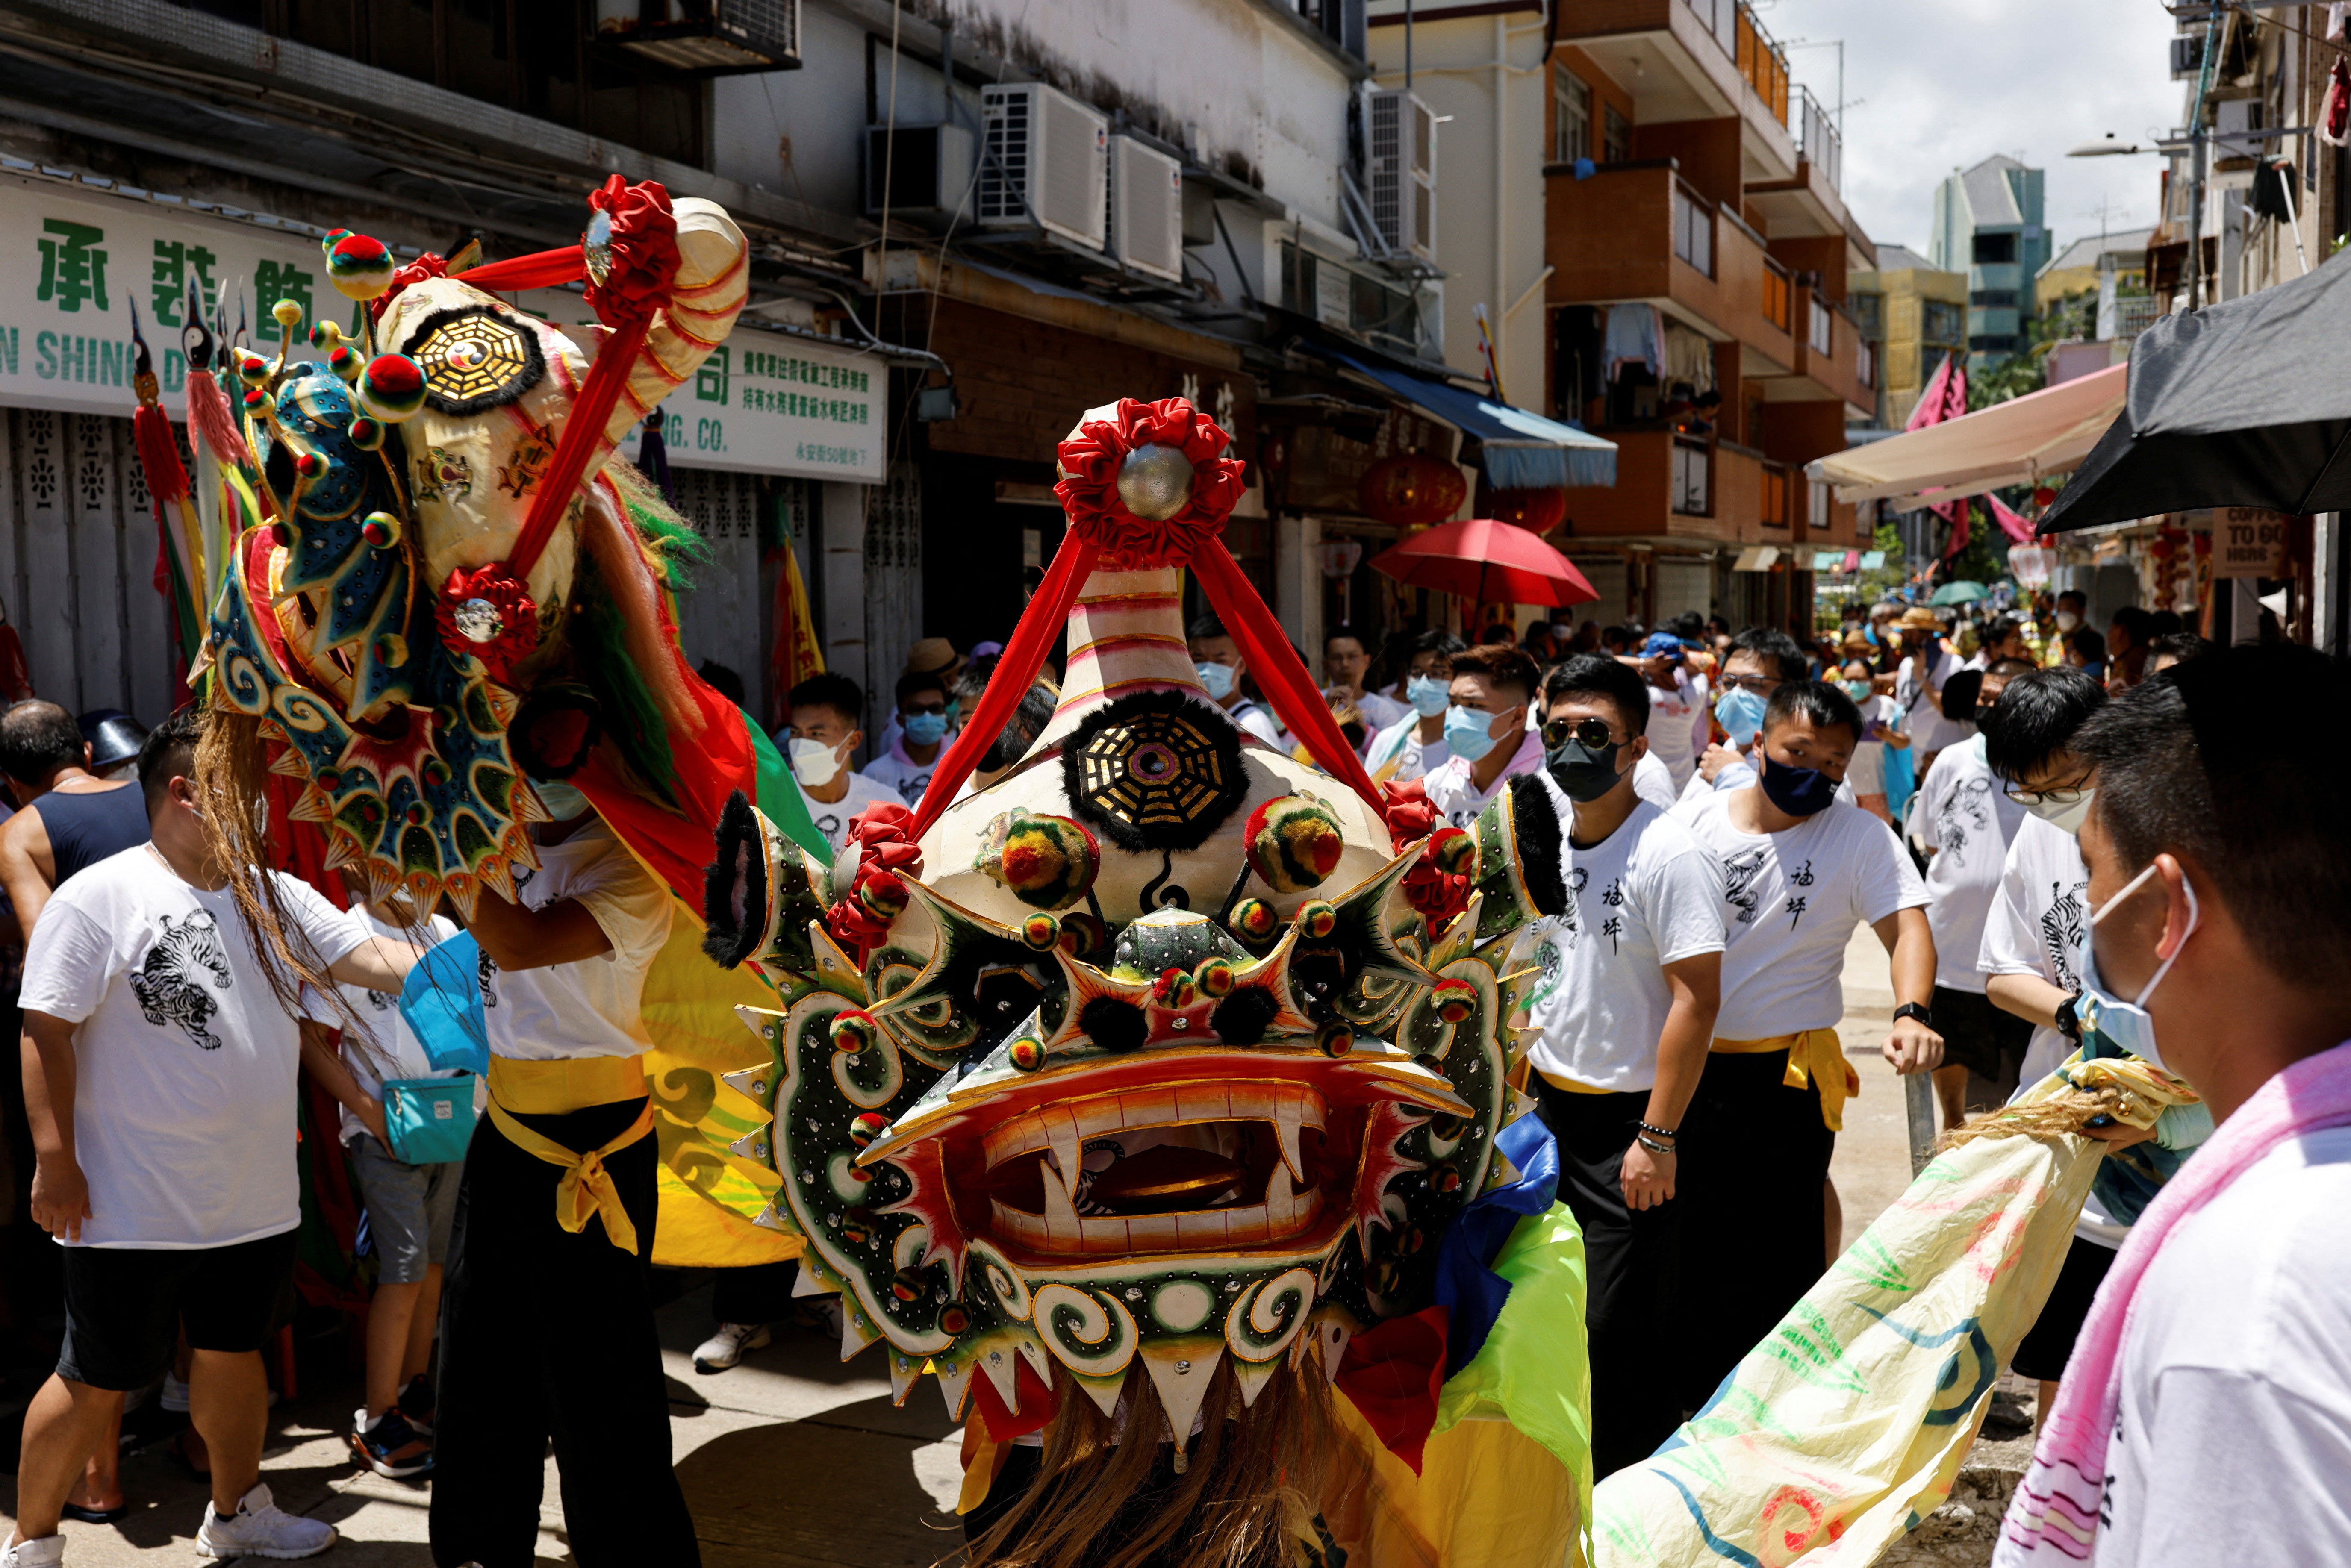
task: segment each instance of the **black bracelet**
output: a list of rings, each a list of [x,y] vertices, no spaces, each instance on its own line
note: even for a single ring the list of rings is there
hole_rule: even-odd
[[[1658,1142],[1644,1133],[1636,1135],[1636,1142],[1640,1147],[1653,1154],[1659,1155],[1673,1155],[1677,1153],[1675,1145]]]
[[[1635,1124],[1639,1131],[1663,1139],[1673,1139],[1677,1137],[1677,1133],[1675,1129],[1662,1128],[1641,1121]]]

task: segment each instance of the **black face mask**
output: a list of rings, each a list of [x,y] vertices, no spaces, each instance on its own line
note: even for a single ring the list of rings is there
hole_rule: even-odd
[[[1552,777],[1572,801],[1581,804],[1597,800],[1615,788],[1621,777],[1614,765],[1623,743],[1612,742],[1594,752],[1572,737],[1545,753],[1545,761]]]

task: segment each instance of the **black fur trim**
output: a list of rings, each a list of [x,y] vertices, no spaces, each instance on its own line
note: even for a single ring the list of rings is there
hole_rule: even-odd
[[[1250,1047],[1260,1042],[1280,1008],[1277,1000],[1265,987],[1247,986],[1235,989],[1214,1008],[1210,1017],[1211,1027],[1225,1043]]]
[[[1218,711],[1179,691],[1134,693],[1088,715],[1061,745],[1061,764],[1064,791],[1073,815],[1115,845],[1130,851],[1189,851],[1208,841],[1244,803],[1250,785],[1243,768],[1240,731]],[[1090,750],[1099,739],[1114,753],[1121,729],[1140,729],[1149,740],[1160,730],[1183,737],[1184,748],[1176,752],[1183,779],[1196,787],[1188,791],[1159,791],[1169,810],[1143,814],[1125,809],[1112,796],[1124,772],[1112,773],[1100,756],[1092,758],[1092,780],[1089,786]],[[1130,794],[1151,789],[1150,784],[1127,784]]]
[[[537,688],[522,705],[508,730],[509,747],[517,763],[529,779],[562,780],[570,777],[582,767],[601,737],[601,702],[586,686],[569,682],[546,684]],[[566,758],[553,758],[541,755],[537,743],[537,726],[555,713],[565,708],[583,713],[587,724],[577,747]]]
[[[1124,1053],[1141,1047],[1148,1038],[1148,1027],[1143,1009],[1132,1002],[1118,997],[1103,995],[1088,1001],[1080,1012],[1080,1024],[1092,1042],[1114,1053]]]
[[[486,305],[465,305],[436,311],[421,319],[408,334],[400,351],[413,356],[416,348],[437,329],[472,317],[488,317],[512,336],[519,350],[520,365],[499,379],[496,386],[462,397],[451,397],[437,389],[434,366],[419,363],[424,371],[425,402],[438,413],[454,417],[466,417],[515,402],[546,377],[546,366],[536,331],[500,308]],[[444,383],[451,372],[441,371]]]
[[[1511,830],[1521,877],[1537,914],[1554,916],[1568,909],[1568,896],[1562,873],[1562,831],[1552,796],[1541,779],[1531,774],[1516,776],[1509,780]]]
[[[733,969],[752,956],[763,933],[769,897],[769,867],[757,815],[745,791],[736,790],[726,800],[715,833],[716,857],[705,872],[703,950],[719,967]]]

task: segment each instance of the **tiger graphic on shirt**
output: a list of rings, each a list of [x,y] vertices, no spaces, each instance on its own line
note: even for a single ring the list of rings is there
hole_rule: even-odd
[[[204,1027],[218,1010],[218,1003],[205,991],[203,976],[209,972],[212,989],[225,990],[232,985],[231,970],[214,915],[202,909],[177,923],[167,914],[160,916],[163,932],[129,979],[146,1021],[157,1027],[175,1023],[201,1050],[219,1050],[223,1042]]]

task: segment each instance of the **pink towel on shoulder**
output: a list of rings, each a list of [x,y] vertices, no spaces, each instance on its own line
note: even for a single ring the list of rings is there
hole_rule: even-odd
[[[2172,1177],[2135,1225],[2095,1298],[2065,1369],[2057,1401],[2004,1521],[1992,1568],[2034,1568],[2086,1562],[2093,1553],[2107,1472],[2107,1451],[2119,1411],[2124,1344],[2137,1309],[2138,1286],[2172,1232],[2284,1140],[2318,1129],[2351,1123],[2351,1041],[2294,1064],[2264,1083]]]

